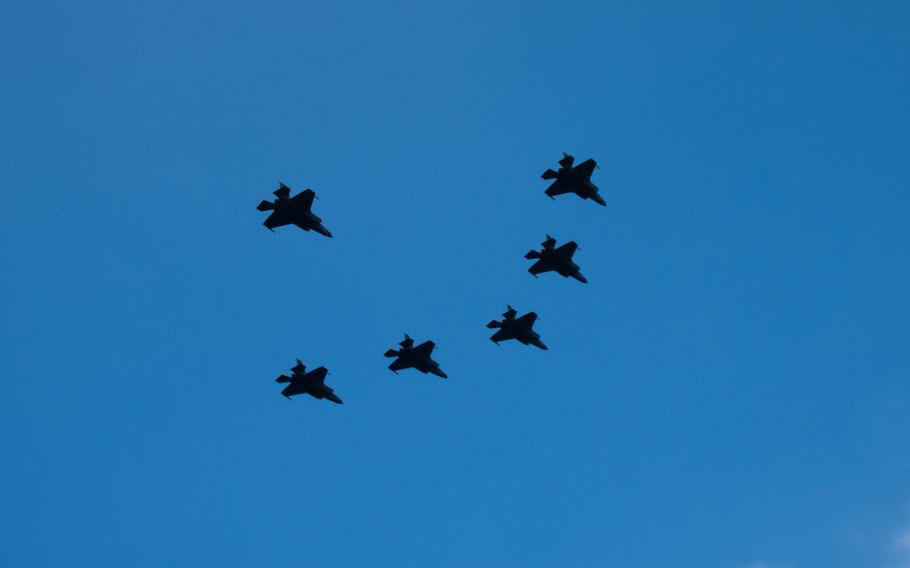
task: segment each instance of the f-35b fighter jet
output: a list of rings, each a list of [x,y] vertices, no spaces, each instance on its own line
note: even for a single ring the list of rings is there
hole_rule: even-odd
[[[557,171],[548,168],[541,177],[546,180],[555,180],[544,192],[554,200],[556,195],[568,193],[574,193],[585,199],[590,199],[603,206],[607,205],[603,198],[599,195],[597,186],[591,182],[591,177],[597,165],[594,159],[589,159],[573,167],[574,157],[564,153],[564,157],[559,162],[561,168]]]
[[[551,271],[555,271],[564,277],[572,277],[583,283],[588,282],[580,272],[580,268],[573,262],[572,257],[579,246],[573,240],[555,248],[556,240],[548,234],[546,239],[542,244],[542,251],[531,250],[524,257],[529,260],[538,259],[528,270],[535,277],[540,273]]]
[[[502,321],[493,320],[486,326],[491,329],[499,329],[490,338],[494,343],[514,339],[526,345],[533,345],[543,350],[547,350],[546,346],[540,339],[539,334],[533,331],[532,327],[538,317],[536,313],[530,312],[518,318],[515,317],[517,313],[511,306],[507,306],[507,310],[503,315],[504,317]]]
[[[306,231],[312,230],[331,239],[332,235],[322,224],[322,220],[311,211],[312,203],[316,196],[313,190],[307,189],[290,198],[290,188],[282,183],[278,189],[272,193],[277,197],[273,202],[264,200],[256,207],[260,211],[272,211],[271,215],[262,224],[271,230],[278,227],[290,224],[294,224]]]
[[[280,392],[289,399],[294,395],[306,393],[318,399],[327,399],[338,404],[342,404],[342,400],[334,393],[333,389],[326,385],[324,381],[328,372],[326,368],[321,366],[307,373],[301,360],[297,359],[296,364],[291,370],[292,376],[282,374],[275,381],[279,383],[291,383]]]
[[[442,378],[447,378],[447,375],[440,369],[439,364],[432,359],[431,355],[435,345],[433,341],[426,341],[418,346],[414,347],[414,340],[407,334],[405,334],[405,339],[398,344],[402,347],[398,350],[390,349],[383,356],[390,358],[397,357],[388,368],[397,374],[397,371],[409,368],[414,368],[424,374],[429,373],[433,374]]]

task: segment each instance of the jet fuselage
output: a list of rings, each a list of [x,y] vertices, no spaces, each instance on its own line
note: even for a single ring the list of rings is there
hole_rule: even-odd
[[[502,329],[524,345],[533,345],[544,350],[548,349],[544,343],[540,340],[540,336],[532,329],[518,323],[514,318],[507,317],[502,320],[501,325]]]
[[[327,237],[332,237],[331,233],[322,225],[322,219],[310,211],[296,205],[291,199],[279,196],[275,203],[275,209],[293,221],[295,225],[306,231],[312,230]]]
[[[442,378],[447,378],[447,376],[441,369],[438,363],[429,358],[421,356],[412,348],[407,348],[403,347],[399,352],[399,357],[404,361],[410,364],[420,372],[433,374]]]
[[[557,253],[554,248],[544,247],[540,254],[540,258],[547,264],[552,267],[558,273],[564,277],[573,277],[584,283],[588,281],[580,274],[580,267],[571,260],[571,259]]]
[[[571,188],[578,195],[584,199],[590,199],[603,206],[607,205],[604,200],[600,195],[598,187],[589,179],[586,179],[580,175],[571,167],[567,168],[563,167],[557,173],[558,177]]]
[[[319,381],[308,378],[303,374],[294,372],[289,383],[280,393],[289,399],[291,395],[302,394],[308,394],[318,399],[327,399],[338,404],[343,404],[343,401],[337,396],[332,388]]]

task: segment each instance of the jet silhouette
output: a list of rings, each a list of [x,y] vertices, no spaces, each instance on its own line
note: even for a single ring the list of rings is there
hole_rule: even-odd
[[[491,329],[499,329],[490,338],[494,343],[514,339],[526,345],[530,344],[547,351],[546,345],[540,339],[539,334],[533,331],[532,327],[538,317],[536,313],[530,312],[518,318],[514,316],[518,313],[511,306],[507,306],[507,311],[503,314],[504,318],[501,322],[494,320],[487,324],[487,327]]]
[[[327,386],[324,381],[328,372],[326,368],[321,366],[309,372],[305,372],[305,367],[301,361],[297,359],[296,364],[291,370],[293,376],[289,376],[282,374],[275,381],[279,383],[291,383],[280,392],[289,399],[294,395],[306,393],[318,399],[327,399],[338,404],[343,404],[342,400],[334,393],[333,389]]]
[[[538,259],[528,270],[535,277],[540,273],[551,271],[555,271],[564,277],[572,277],[583,283],[587,283],[578,266],[573,262],[572,258],[579,245],[573,241],[567,242],[559,247],[555,248],[556,240],[548,234],[546,239],[542,244],[542,251],[531,250],[525,255],[525,259]]]
[[[388,368],[397,374],[397,371],[409,368],[415,368],[422,373],[430,373],[443,378],[447,378],[447,375],[440,369],[439,364],[432,359],[431,354],[436,345],[431,341],[427,341],[414,348],[414,340],[407,334],[405,334],[405,339],[400,343],[401,349],[398,350],[390,349],[383,355],[388,358],[397,357],[397,359],[390,364]]]
[[[574,193],[585,199],[590,199],[603,206],[607,205],[603,198],[599,195],[597,186],[592,183],[590,178],[597,165],[594,159],[588,159],[573,168],[574,156],[563,153],[564,157],[559,162],[561,168],[557,171],[548,168],[541,177],[546,180],[555,180],[544,192],[554,200],[556,195],[568,193]]]
[[[331,239],[332,235],[322,224],[322,220],[311,211],[312,203],[316,196],[313,190],[307,189],[290,198],[290,188],[280,182],[280,187],[273,193],[277,198],[272,202],[264,200],[256,207],[260,211],[273,211],[269,217],[262,224],[271,230],[278,227],[290,224],[294,224],[306,231],[312,230]]]

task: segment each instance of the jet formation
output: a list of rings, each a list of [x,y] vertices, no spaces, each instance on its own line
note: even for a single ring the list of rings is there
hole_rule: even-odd
[[[429,340],[422,343],[414,348],[414,340],[406,333],[405,338],[400,344],[400,350],[390,349],[385,352],[384,357],[397,359],[391,363],[388,368],[397,374],[399,370],[414,368],[425,374],[429,373],[444,379],[449,377],[440,369],[439,364],[430,357],[435,347],[435,343]]]
[[[334,390],[325,384],[325,379],[328,371],[325,367],[321,366],[307,373],[303,363],[298,358],[295,366],[291,368],[291,377],[281,374],[275,381],[279,383],[290,383],[280,393],[288,398],[298,394],[307,394],[318,399],[327,399],[337,404],[343,404],[342,400],[334,394]]]
[[[605,207],[606,203],[599,193],[599,189],[591,180],[594,169],[598,167],[595,160],[588,159],[573,167],[574,157],[564,153],[564,157],[559,160],[560,167],[558,171],[548,169],[540,176],[545,180],[556,180],[545,190],[545,194],[554,199],[558,195],[569,193],[574,193],[585,200],[590,199]]]
[[[265,221],[263,225],[274,232],[275,228],[286,225],[294,224],[305,231],[314,231],[331,239],[332,235],[322,224],[322,219],[314,214],[311,209],[316,195],[312,189],[307,189],[290,198],[290,188],[280,182],[280,187],[272,193],[277,197],[274,201],[263,200],[256,208],[260,211],[273,211]]]
[[[280,182],[279,188],[273,192],[276,197],[273,201],[262,200],[256,208],[260,211],[272,211],[262,225],[273,231],[278,227],[292,224],[306,231],[313,231],[331,239],[332,235],[323,225],[321,218],[311,211],[316,194],[312,189],[306,189],[291,198],[291,188]],[[574,193],[583,199],[606,205],[591,177],[598,164],[591,158],[574,166],[574,156],[563,153],[558,172],[548,168],[541,176],[544,180],[553,180],[544,193],[552,199],[558,195]],[[557,240],[548,234],[540,250],[531,250],[525,254],[525,259],[537,261],[527,270],[534,276],[547,272],[555,272],[566,278],[573,278],[582,283],[588,283],[572,257],[579,248],[574,240],[557,247]],[[324,366],[307,372],[303,363],[298,358],[290,376],[282,374],[275,381],[286,385],[280,393],[288,398],[300,394],[307,394],[318,399],[326,399],[340,405],[342,401],[324,381],[328,372]],[[436,344],[428,339],[415,347],[413,338],[406,334],[404,340],[399,343],[400,349],[388,349],[383,356],[396,359],[387,367],[396,374],[401,370],[413,368],[424,374],[432,374],[444,379],[448,377],[431,357]],[[533,327],[539,317],[532,311],[518,317],[515,309],[508,305],[502,320],[491,320],[486,327],[497,331],[489,338],[498,345],[502,341],[515,340],[525,345],[532,345],[542,350],[548,350]]]
[[[531,260],[538,260],[527,270],[534,276],[545,272],[554,271],[564,277],[571,277],[583,283],[587,283],[586,278],[581,274],[579,266],[571,259],[578,248],[577,242],[570,241],[558,247],[555,246],[557,241],[548,234],[540,251],[532,250],[525,254],[525,258]]]

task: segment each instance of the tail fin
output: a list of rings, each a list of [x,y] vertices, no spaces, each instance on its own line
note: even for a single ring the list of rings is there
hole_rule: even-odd
[[[486,327],[492,329],[500,328],[503,326],[502,325],[499,321],[493,320],[487,324]]]
[[[256,207],[260,211],[269,211],[274,210],[274,205],[271,201],[264,200]]]
[[[541,254],[538,251],[534,250],[530,250],[525,256],[526,259],[537,259],[541,258]]]
[[[393,349],[390,349],[385,352],[384,357],[390,358],[399,356],[398,355],[398,351]]]
[[[291,382],[291,378],[283,374],[278,377],[275,381],[279,383],[287,383]]]
[[[542,179],[547,180],[554,179],[558,177],[557,173],[551,169],[547,169],[542,175]]]
[[[290,188],[284,184],[280,182],[280,186],[277,190],[273,192],[276,196],[284,198],[288,198],[290,194]]]

